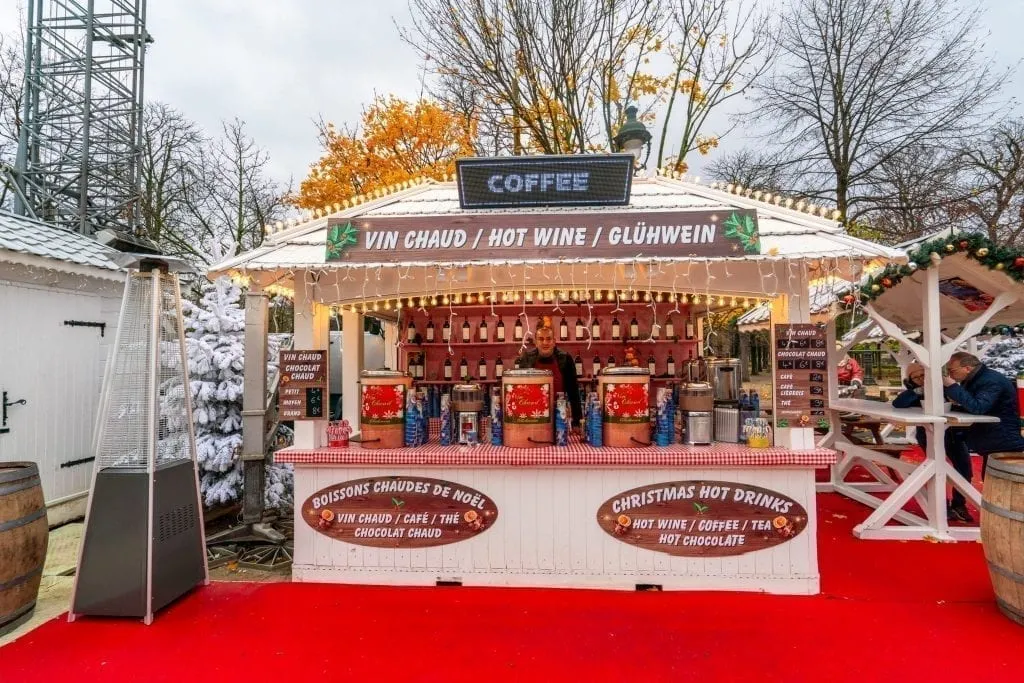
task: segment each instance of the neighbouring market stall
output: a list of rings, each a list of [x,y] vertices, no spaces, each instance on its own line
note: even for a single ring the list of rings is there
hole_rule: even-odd
[[[820,488],[844,495],[875,509],[854,531],[860,538],[912,540],[978,540],[979,527],[949,525],[946,508],[948,487],[959,489],[979,510],[982,506],[980,492],[954,470],[944,451],[943,436],[946,429],[998,422],[996,417],[963,413],[944,400],[941,370],[953,353],[962,350],[977,353],[977,336],[991,327],[1016,326],[1024,319],[1024,257],[1018,252],[992,243],[982,234],[959,234],[947,231],[905,244],[906,258],[869,275],[855,292],[842,297],[847,308],[861,310],[884,335],[899,342],[902,348],[896,355],[901,366],[915,359],[927,369],[923,408],[895,409],[890,404],[843,398],[831,400],[833,430],[821,443],[840,451],[842,457],[832,468],[831,482]],[[840,428],[841,412],[852,412],[885,424],[923,428],[928,438],[924,462],[909,462],[847,439]],[[873,481],[851,482],[845,477],[855,465],[872,474]],[[872,333],[872,326],[863,325],[845,341],[844,349]]]
[[[675,176],[633,180],[631,163],[616,169],[614,156],[479,160],[461,165],[455,182],[418,181],[326,210],[307,222],[273,232],[260,248],[215,266],[210,275],[229,274],[248,282],[246,357],[263,357],[267,294],[284,292],[295,298],[295,343],[291,391],[281,393],[297,417],[294,446],[275,453],[275,460],[296,465],[294,580],[362,583],[568,586],[756,590],[793,594],[818,592],[814,469],[832,464],[835,454],[814,444],[813,426],[827,420],[830,340],[824,328],[811,324],[810,287],[823,278],[854,280],[902,253],[846,235],[828,210],[740,187],[710,187]],[[773,406],[754,407],[732,359],[705,359],[704,346],[716,334],[709,311],[770,304],[777,363]],[[585,438],[569,437],[555,427],[563,415],[548,377],[511,372],[544,315],[549,318],[559,346],[573,358],[585,396]],[[321,403],[328,319],[334,309],[343,320],[343,415],[357,432],[345,447],[332,447]],[[385,317],[389,342],[397,346],[400,375],[360,366],[363,315]],[[262,378],[246,372],[245,458],[261,458]]]

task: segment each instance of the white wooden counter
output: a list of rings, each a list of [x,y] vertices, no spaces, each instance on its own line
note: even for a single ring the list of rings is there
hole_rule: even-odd
[[[820,590],[817,559],[814,469],[832,464],[836,455],[830,450],[751,449],[739,444],[630,449],[593,448],[577,443],[567,448],[441,447],[436,445],[394,450],[364,450],[354,443],[349,449],[281,450],[274,459],[295,464],[296,507],[293,580],[398,585],[434,585],[441,581],[473,585],[579,587],[633,589],[639,585],[657,585],[665,589],[759,591],[812,595]],[[424,484],[424,479],[450,485],[462,502],[473,492],[481,493],[481,520],[494,522],[475,532],[461,523],[443,531],[449,539],[455,534],[459,540],[427,547],[371,547],[342,539],[353,539],[356,534],[406,534],[397,543],[421,543],[407,540],[427,527],[414,525],[401,532],[405,514],[414,521],[428,497],[394,495],[392,510],[375,507],[375,493],[361,496],[359,487]],[[634,505],[645,495],[686,496],[686,486],[655,487],[633,499],[620,497],[634,488],[692,481],[692,498],[625,509],[632,525],[619,536],[619,505]],[[745,546],[710,550],[727,556],[679,556],[683,544],[735,543]],[[672,537],[639,530],[643,524],[677,524],[676,548],[669,545]],[[373,507],[377,526],[359,526],[357,519]],[[753,532],[763,519],[778,520],[778,528]],[[785,497],[807,511],[803,520],[796,505],[783,515]],[[699,533],[698,526],[719,527],[722,533]],[[451,508],[461,515],[470,508],[461,502]],[[320,521],[324,508],[331,508],[331,521]],[[692,527],[693,534],[678,533],[680,525]],[[394,514],[394,524],[385,521],[384,514]],[[771,547],[745,549],[768,542]]]

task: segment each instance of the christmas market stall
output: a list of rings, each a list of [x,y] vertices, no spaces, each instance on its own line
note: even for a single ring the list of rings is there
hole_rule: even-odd
[[[1018,325],[1024,318],[1024,254],[993,244],[983,234],[957,234],[948,232],[905,244],[907,258],[901,263],[892,263],[866,277],[855,291],[840,298],[847,309],[867,314],[871,324],[863,324],[843,340],[844,349],[873,333],[899,341],[902,348],[896,355],[901,368],[914,359],[926,368],[922,408],[897,408],[882,402],[830,397],[832,429],[820,445],[836,448],[843,456],[832,468],[831,482],[821,488],[834,491],[874,508],[870,515],[853,530],[857,536],[868,539],[931,540],[978,540],[979,528],[975,525],[950,525],[947,516],[947,487],[960,491],[976,508],[981,508],[981,493],[952,467],[943,448],[946,429],[1000,422],[995,416],[967,414],[944,399],[942,369],[956,351],[977,352],[977,335]],[[881,448],[854,442],[840,429],[843,414],[851,413],[889,425],[923,429],[926,435],[926,458],[921,462],[909,462]],[[872,475],[874,481],[850,482],[845,475],[857,464]]]
[[[296,419],[294,445],[273,455],[276,461],[296,464],[294,580],[360,583],[560,586],[760,591],[809,594],[818,592],[814,470],[834,463],[835,452],[815,446],[813,426],[827,421],[829,351],[825,328],[812,323],[810,290],[818,281],[857,280],[903,253],[846,235],[832,210],[742,187],[705,185],[674,173],[634,179],[631,155],[460,160],[450,182],[414,181],[318,211],[301,223],[273,227],[261,247],[213,267],[210,276],[228,274],[248,284],[246,357],[262,358],[268,293],[285,293],[295,299],[295,346],[282,363],[281,410]],[[706,356],[717,312],[763,305],[772,309],[774,406],[741,383],[738,359]],[[328,322],[334,311],[342,320],[342,424],[328,424],[323,402]],[[397,368],[363,368],[360,349],[364,315],[384,318],[388,342],[397,348]],[[246,372],[244,458],[260,458],[263,379]],[[544,370],[536,340],[552,335],[558,351]]]

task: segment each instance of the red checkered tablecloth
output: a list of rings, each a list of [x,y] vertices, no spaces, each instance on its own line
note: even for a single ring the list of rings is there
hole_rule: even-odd
[[[665,447],[625,448],[595,448],[577,441],[566,447],[550,446],[524,449],[485,445],[475,446],[443,446],[433,443],[418,447],[397,449],[364,449],[354,442],[348,449],[301,449],[292,447],[275,452],[275,462],[303,464],[453,466],[637,466],[777,466],[826,467],[836,462],[836,453],[828,448],[798,451],[781,448],[750,448],[741,444],[720,443],[707,446],[676,445]]]

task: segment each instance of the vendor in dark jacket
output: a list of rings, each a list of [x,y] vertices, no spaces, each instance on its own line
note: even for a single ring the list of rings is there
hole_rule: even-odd
[[[971,414],[999,417],[999,424],[976,424],[966,429],[966,441],[971,450],[982,455],[987,463],[987,456],[995,452],[1024,450],[1024,439],[1021,435],[1019,409],[1015,383],[1000,373],[982,364],[977,357],[965,352],[956,352],[945,366],[948,374],[943,380],[945,397],[958,405],[959,409]]]
[[[950,428],[945,430],[944,438],[945,452],[955,470],[969,482],[972,480],[973,474],[970,457],[970,451],[965,441],[965,429]],[[926,372],[922,365],[916,362],[909,364],[904,382],[905,390],[895,397],[892,404],[895,408],[903,408],[918,407],[922,405]],[[966,507],[966,500],[963,494],[954,487],[947,510],[947,516],[952,519],[971,523],[973,519]],[[924,429],[917,428],[916,440],[922,449],[926,449],[926,438]]]
[[[519,368],[534,368],[552,371],[555,396],[559,392],[564,392],[571,410],[573,429],[578,427],[582,417],[582,409],[579,385],[574,362],[570,355],[556,348],[553,330],[549,323],[543,322],[536,332],[534,338],[536,348],[525,352],[519,359]]]

